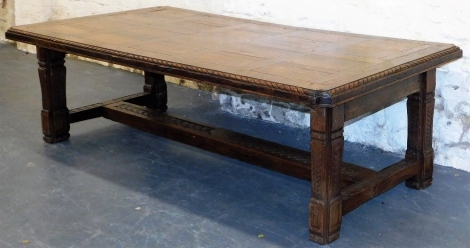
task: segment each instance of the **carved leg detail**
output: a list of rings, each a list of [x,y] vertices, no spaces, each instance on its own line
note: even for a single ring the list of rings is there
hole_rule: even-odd
[[[433,119],[435,99],[434,100],[435,78],[435,69],[426,73],[424,73],[422,85],[420,92],[414,94],[409,96],[407,104],[408,116],[408,137],[407,144],[406,159],[412,161],[417,161],[419,164],[419,170],[417,175],[411,178],[406,181],[406,186],[416,189],[422,189],[431,185],[432,181],[434,154],[432,146]]]
[[[65,53],[37,47],[37,55],[39,67],[38,71],[41,86],[42,96],[42,101],[43,109],[41,113],[42,127],[45,142],[50,143],[54,143],[66,140],[70,137],[69,132],[70,127],[69,122],[69,112],[66,105],[66,69],[64,65]]]
[[[163,75],[150,72],[145,72],[145,81],[144,92],[150,93],[150,97],[147,103],[147,108],[149,108],[164,112],[167,110],[167,86]]]
[[[309,206],[309,219],[310,239],[321,244],[327,244],[339,238],[339,234],[342,218],[342,199],[340,195],[341,169],[341,165],[344,143],[343,131],[344,123],[344,106],[340,106],[333,108],[316,108],[311,110],[311,139],[312,183],[312,195]]]

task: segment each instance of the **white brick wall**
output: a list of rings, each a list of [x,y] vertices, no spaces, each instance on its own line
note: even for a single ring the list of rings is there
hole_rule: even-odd
[[[16,0],[16,24],[21,24],[123,10],[162,5],[167,5],[227,15],[297,26],[393,37],[411,39],[453,43],[464,49],[464,58],[440,69],[438,73],[438,87],[436,93],[437,102],[435,116],[434,143],[437,163],[470,171],[470,62],[469,58],[470,50],[470,0],[396,0],[392,1],[360,0],[234,0],[142,0],[136,1],[120,0]],[[376,146],[395,152],[404,151],[406,144],[406,112],[403,102],[399,104],[346,127],[346,136],[348,140]]]

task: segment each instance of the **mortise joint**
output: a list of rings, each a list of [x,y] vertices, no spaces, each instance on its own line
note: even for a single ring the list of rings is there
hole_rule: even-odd
[[[331,106],[332,102],[332,100],[331,96],[329,92],[314,92],[314,93],[312,96],[311,102],[313,106],[319,106],[324,107]]]

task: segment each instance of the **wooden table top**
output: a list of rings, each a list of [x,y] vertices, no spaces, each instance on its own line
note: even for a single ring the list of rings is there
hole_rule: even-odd
[[[282,99],[292,99],[296,102],[305,103],[314,95],[321,93],[328,94],[337,102],[371,90],[398,78],[404,78],[417,73],[425,71],[461,57],[463,52],[455,45],[351,34],[285,26],[167,7],[155,7],[151,8],[13,27],[7,33],[7,38],[51,49],[90,57],[171,75],[203,80],[266,95],[277,95]]]

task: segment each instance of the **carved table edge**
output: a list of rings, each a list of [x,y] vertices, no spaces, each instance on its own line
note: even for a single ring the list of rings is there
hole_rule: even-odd
[[[70,52],[85,56],[97,53],[103,56],[95,56],[98,60],[102,59],[106,56],[116,56],[132,60],[142,61],[156,65],[166,67],[170,70],[174,68],[205,75],[256,85],[266,88],[274,89],[309,99],[310,107],[331,107],[338,102],[337,96],[377,82],[391,75],[395,74],[404,73],[421,64],[429,62],[449,55],[456,54],[451,60],[443,62],[446,63],[456,59],[462,57],[462,51],[459,47],[454,46],[444,50],[388,69],[329,90],[313,90],[284,84],[266,80],[255,78],[199,67],[143,56],[100,47],[51,37],[17,29],[14,26],[5,33],[6,38],[11,40],[18,41],[40,46],[42,43],[53,50],[58,50],[67,53],[74,49],[78,49],[81,52]]]

